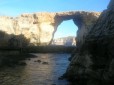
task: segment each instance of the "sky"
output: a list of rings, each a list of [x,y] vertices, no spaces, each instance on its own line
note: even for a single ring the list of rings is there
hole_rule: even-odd
[[[0,15],[10,16],[14,16],[14,17],[18,16],[23,13],[27,13],[44,12],[54,12],[71,11],[78,11],[76,10],[80,11],[82,10],[87,11],[92,11],[101,12],[105,9],[106,9],[108,4],[110,0],[0,0]],[[76,35],[76,31],[78,28],[74,25],[72,21],[70,20],[71,21],[64,22],[59,26],[57,31],[55,35],[56,38],[60,37],[69,36],[67,35],[71,36],[75,36]],[[64,28],[64,34],[63,32],[62,28],[63,30]],[[66,33],[67,32],[69,33]],[[75,33],[72,33],[73,32]]]

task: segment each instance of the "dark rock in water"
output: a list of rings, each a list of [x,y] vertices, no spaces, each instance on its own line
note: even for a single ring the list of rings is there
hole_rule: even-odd
[[[41,61],[42,60],[38,60],[36,61],[40,63]]]
[[[64,74],[58,78],[58,80],[62,80],[66,78],[66,74]]]
[[[114,85],[114,0],[111,0],[111,1],[107,9],[108,10],[104,10],[97,21],[93,26],[88,33],[84,38],[82,43],[77,42],[77,46],[75,56],[74,53],[72,59],[71,57],[71,62],[66,72],[66,75],[67,79],[75,81],[81,80],[79,81],[83,82],[83,80],[87,80],[86,81],[84,85]],[[77,37],[78,39],[78,34]]]
[[[15,55],[11,54],[13,55],[6,54],[2,56],[0,54],[0,67],[8,67],[6,66],[11,67],[16,67],[18,65],[22,65],[23,66],[27,64],[24,62],[24,60],[29,59],[32,57],[34,57],[34,56],[29,54],[23,53],[25,54],[19,54],[17,55],[13,54]]]
[[[42,62],[42,64],[48,65],[50,63],[46,62]]]
[[[35,60],[37,61],[33,61],[36,62],[41,63],[41,60]]]

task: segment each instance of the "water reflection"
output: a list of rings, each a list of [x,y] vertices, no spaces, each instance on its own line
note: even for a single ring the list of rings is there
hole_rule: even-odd
[[[65,71],[69,63],[68,59],[70,56],[70,54],[33,54],[37,56],[37,57],[26,60],[27,65],[25,66],[20,66],[13,68],[5,68],[1,70],[0,71],[0,85],[54,85],[52,84],[61,85],[68,85],[68,82],[65,80],[58,80],[58,77],[62,75]]]

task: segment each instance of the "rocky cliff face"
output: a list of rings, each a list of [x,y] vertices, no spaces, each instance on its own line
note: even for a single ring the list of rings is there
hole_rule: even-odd
[[[85,35],[89,30],[89,29],[97,19],[99,17],[100,13],[93,12],[77,11],[70,11],[72,12],[67,12],[49,13],[41,13],[27,14],[23,14],[15,18],[2,16],[0,18],[0,40],[1,40],[0,44],[3,46],[5,46],[13,44],[15,46],[27,46],[34,45],[32,46],[43,45],[49,45],[51,42],[53,38],[55,31],[56,33],[57,28],[62,22],[62,21],[66,20],[73,19],[74,23],[78,26],[79,29],[78,34],[78,42],[82,43],[84,39],[83,39]]]
[[[66,20],[73,19],[74,23],[78,28],[77,35],[77,44],[80,43],[80,44],[76,46],[80,46],[84,41],[86,35],[90,30],[90,29],[96,21],[100,15],[102,13],[96,12],[88,12],[82,11],[78,11],[76,12],[71,12],[67,13],[69,12],[65,13],[65,12],[55,14],[58,16],[55,17],[56,21],[56,25],[57,27],[60,23],[61,24],[62,21]]]
[[[91,29],[87,35],[83,44],[80,45],[80,47],[76,48],[76,52],[74,56],[72,57],[71,62],[66,72],[66,77],[71,80],[77,80],[77,82],[79,81],[84,82],[84,85],[114,85],[114,0],[111,0],[111,1],[106,11],[105,9],[97,21]]]
[[[58,45],[71,46],[76,46],[76,38],[73,36],[67,36],[69,37],[65,37],[54,39],[53,40],[51,44],[52,45]]]

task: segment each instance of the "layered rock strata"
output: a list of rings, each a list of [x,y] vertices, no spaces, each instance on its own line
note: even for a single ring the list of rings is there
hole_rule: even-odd
[[[25,14],[23,14],[19,16],[14,18],[12,17],[1,16],[0,19],[0,45],[5,46],[11,45],[14,46],[34,46],[45,45],[49,45],[51,42],[53,38],[54,34],[56,31],[58,26],[65,20],[73,19],[74,23],[78,26],[79,30],[78,31],[78,42],[83,42],[85,34],[89,31],[89,29],[97,19],[99,17],[100,13],[94,12],[76,11],[70,11],[72,12],[67,12],[49,13],[45,12],[41,13]]]
[[[71,60],[71,62],[66,72],[66,74],[65,76],[70,80],[74,80],[74,81],[78,80],[77,82],[79,81],[84,82],[84,85],[114,85],[114,0],[111,0],[111,1],[107,9],[103,11],[99,18],[92,28],[90,30],[86,37],[84,42],[80,47],[76,48],[76,52]],[[85,79],[85,83],[84,81]]]

